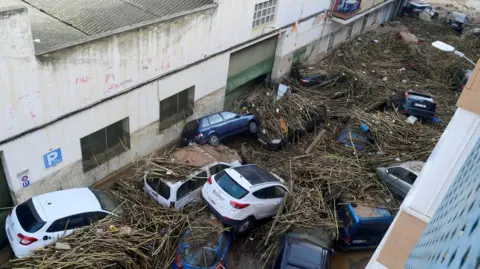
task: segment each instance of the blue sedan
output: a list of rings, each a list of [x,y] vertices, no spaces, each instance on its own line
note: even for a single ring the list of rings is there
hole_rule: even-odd
[[[231,235],[227,232],[223,232],[219,234],[217,245],[213,247],[209,246],[191,246],[185,239],[190,235],[190,230],[188,229],[181,238],[180,238],[176,252],[176,256],[175,261],[172,266],[173,269],[222,269],[226,268],[226,260],[229,247],[231,243]]]
[[[257,134],[257,120],[255,116],[251,114],[237,114],[230,112],[218,112],[200,118],[187,123],[182,132],[182,144],[185,146],[191,142],[195,142],[199,144],[203,144],[208,143],[213,146],[219,145],[221,140],[230,136],[247,131],[253,134]]]

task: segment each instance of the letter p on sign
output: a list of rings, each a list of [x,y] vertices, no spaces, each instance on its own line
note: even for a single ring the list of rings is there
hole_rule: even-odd
[[[60,147],[57,148],[43,155],[44,162],[45,166],[47,169],[59,163],[63,160],[62,157],[62,152]]]

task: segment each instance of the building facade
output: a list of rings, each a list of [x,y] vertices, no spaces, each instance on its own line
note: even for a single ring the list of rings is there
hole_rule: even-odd
[[[394,0],[382,1],[347,18],[336,17],[330,10],[332,3],[327,0],[248,0],[136,1],[94,1],[97,9],[88,9],[88,4],[77,0],[52,2],[44,0],[4,0],[0,5],[0,106],[4,112],[0,114],[0,121],[4,127],[0,131],[0,196],[12,197],[11,203],[18,203],[38,194],[56,190],[90,185],[136,160],[177,140],[185,123],[194,118],[225,109],[256,79],[267,76],[276,79],[288,74],[293,63],[320,57],[346,40],[374,28],[392,17],[399,4]],[[132,2],[124,7],[119,2]]]

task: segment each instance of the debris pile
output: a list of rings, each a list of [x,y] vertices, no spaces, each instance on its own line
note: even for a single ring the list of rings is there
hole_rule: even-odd
[[[110,216],[88,228],[75,231],[72,235],[62,238],[58,242],[66,247],[59,249],[52,245],[44,249],[39,249],[35,256],[11,260],[9,265],[13,268],[110,268],[168,268],[174,257],[174,252],[178,237],[188,224],[186,213],[165,208],[157,204],[136,187],[138,182],[132,181],[122,181],[115,184],[110,193],[122,202],[122,212],[117,216]]]

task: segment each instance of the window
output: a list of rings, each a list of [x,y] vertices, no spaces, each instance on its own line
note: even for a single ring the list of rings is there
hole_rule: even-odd
[[[170,197],[170,189],[168,185],[167,185],[159,179],[157,178],[147,178],[147,184],[161,196],[166,199],[169,199]]]
[[[388,169],[388,173],[408,183],[412,185],[415,181],[417,177],[415,174],[401,167],[394,167]]]
[[[194,86],[193,86],[177,94],[171,96],[161,101],[160,102],[160,130],[166,129],[175,123],[179,121],[184,119],[193,114],[194,98]]]
[[[228,194],[236,199],[240,199],[247,195],[248,193],[249,192],[242,187],[236,182],[224,171],[223,171],[219,173],[218,173],[215,179],[218,185]]]
[[[103,164],[124,152],[130,149],[129,119],[126,118],[80,139],[84,173],[94,168]]]
[[[108,194],[102,191],[94,189],[90,189],[92,192],[96,197],[100,204],[102,209],[106,211],[112,212],[119,207],[120,204],[115,198]]]
[[[177,200],[178,200],[186,196],[193,191],[201,187],[206,183],[207,179],[207,171],[203,171],[194,176],[189,180],[183,183],[183,184],[177,191]]]
[[[253,19],[252,28],[256,28],[257,27],[271,22],[274,20],[275,16],[277,1],[278,0],[269,0],[255,5],[254,17]]]
[[[210,125],[209,121],[207,117],[203,118],[200,120],[200,127],[203,128],[210,126]]]
[[[237,116],[237,114],[230,112],[222,112],[221,114],[224,120],[227,121],[233,119]]]
[[[209,171],[211,175],[214,175],[226,169],[230,168],[230,166],[223,164],[216,164],[218,165],[214,165],[209,168]]]
[[[223,118],[219,115],[221,114],[214,114],[210,116],[209,117],[209,121],[211,125],[217,124],[223,122]]]
[[[17,206],[16,210],[16,214],[18,219],[21,226],[26,232],[33,233],[37,232],[41,228],[45,225],[45,223],[38,214],[32,200],[30,199],[25,202]]]
[[[283,198],[285,194],[286,190],[279,186],[272,186],[257,191],[253,193],[254,196],[260,199],[266,199]]]
[[[89,221],[88,223],[86,216],[84,219],[84,214],[79,214],[67,217],[58,220],[52,223],[52,224],[47,230],[47,232],[56,232],[74,229],[84,227],[90,225]]]
[[[91,224],[101,220],[108,216],[108,214],[104,212],[90,212],[85,214],[86,220],[87,223]]]

